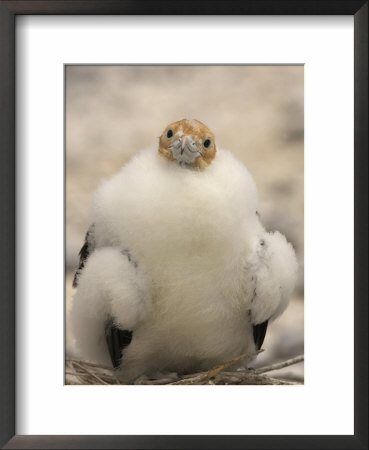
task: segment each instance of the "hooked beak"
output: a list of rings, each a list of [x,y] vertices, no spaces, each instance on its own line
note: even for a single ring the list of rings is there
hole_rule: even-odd
[[[181,143],[181,155],[183,155],[184,150],[186,146],[186,144],[187,136],[185,136],[187,135],[183,136]]]
[[[191,165],[200,154],[203,158],[203,155],[197,144],[195,140],[192,136],[186,135],[182,135],[175,140],[172,144],[168,146],[172,153],[173,158],[178,161],[181,165],[184,164]]]

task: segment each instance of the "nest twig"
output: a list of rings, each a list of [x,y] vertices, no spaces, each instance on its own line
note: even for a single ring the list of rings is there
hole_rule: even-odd
[[[263,351],[261,350],[252,354],[245,354],[226,362],[211,369],[203,372],[181,376],[176,374],[163,374],[156,378],[140,377],[133,383],[139,385],[301,385],[303,382],[303,378],[289,374],[279,377],[269,377],[264,373],[288,367],[301,362],[304,360],[304,356],[300,355],[282,362],[256,369],[251,369],[227,371],[227,369],[248,357],[253,356]],[[120,385],[125,384],[118,377],[115,371],[111,368],[84,361],[70,359],[66,359],[66,384],[71,385]]]

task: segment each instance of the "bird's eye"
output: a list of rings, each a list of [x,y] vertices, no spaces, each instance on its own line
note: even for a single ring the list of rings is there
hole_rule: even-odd
[[[206,139],[203,144],[204,147],[207,148],[210,146],[211,142],[211,141],[210,139]]]
[[[170,128],[167,132],[167,138],[171,138],[173,136],[173,132]]]

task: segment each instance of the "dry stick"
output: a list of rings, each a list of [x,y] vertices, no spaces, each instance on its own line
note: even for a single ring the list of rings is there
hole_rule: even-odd
[[[78,362],[74,362],[74,364],[76,364],[82,368],[87,373],[94,378],[95,378],[100,382],[105,385],[109,384],[104,381],[99,377],[95,374],[94,374],[84,367],[79,363]]]
[[[89,366],[94,367],[105,370],[111,371],[113,369],[110,367],[101,365],[85,361],[72,359],[67,359],[66,362],[75,363],[81,365],[81,364]]]
[[[70,359],[66,362],[72,363],[76,363],[81,367],[86,365],[96,369],[100,369],[102,371],[109,372],[100,374],[101,377],[109,378],[111,382],[113,379],[115,383],[115,384],[120,385],[121,383],[117,376],[115,374],[112,368],[107,366],[99,365],[94,363],[83,361]],[[114,384],[113,382],[109,384]],[[82,369],[85,370],[85,368]]]
[[[81,369],[73,364],[72,367],[75,372],[75,375],[73,376],[77,377],[78,380],[80,380],[81,384],[96,384],[96,379],[93,377],[88,373],[84,371],[81,371]]]
[[[241,384],[245,381],[254,381],[254,383],[248,383],[250,384],[302,384],[295,381],[299,381],[300,380],[279,379],[266,376],[254,373],[254,371],[240,371],[236,372],[223,372],[216,377],[215,380],[216,384],[221,384],[225,383],[232,384]],[[284,382],[282,383],[276,383],[273,381]],[[269,383],[266,381],[270,381]]]
[[[91,375],[89,373],[81,372],[66,372],[66,375],[77,377],[84,377],[90,379],[91,379]],[[105,380],[116,381],[113,376],[104,375]],[[103,381],[102,379],[101,381]]]
[[[216,377],[215,380],[216,384],[222,384],[229,381],[231,385],[232,384],[264,384],[262,385],[268,384],[275,385],[273,384],[294,385],[301,385],[301,382],[295,382],[298,380],[293,380],[278,378],[273,378],[266,375],[260,374],[256,374],[254,370],[246,370],[248,371],[227,372],[223,372]]]
[[[170,385],[195,384],[195,382],[200,383],[204,381],[208,381],[209,379],[214,377],[225,369],[238,362],[248,357],[254,356],[264,351],[261,349],[256,352],[252,353],[246,353],[213,368],[206,372],[203,372],[190,378],[182,379],[178,381],[170,383]]]
[[[276,375],[279,379],[283,379],[285,381],[289,381],[293,382],[300,383],[300,384],[304,382],[304,377],[299,375],[296,375],[290,372],[288,372],[280,375]]]
[[[173,384],[173,379],[171,378],[165,378],[161,379],[147,379],[138,380],[136,383],[135,381],[135,385],[162,385]]]
[[[284,380],[273,378],[263,375],[257,375],[250,371],[245,371],[241,372],[222,372],[218,374],[215,378],[207,379],[201,378],[203,379],[191,380],[193,381],[197,381],[197,384],[204,384],[227,385],[231,384],[236,385],[294,385],[299,383],[292,382],[288,380]]]
[[[249,357],[255,356],[264,351],[263,349],[262,349],[252,353],[246,353],[235,358],[222,364],[215,367],[206,372],[206,375],[209,379],[213,377],[223,371],[227,368],[236,363],[241,361],[246,358]]]
[[[260,375],[259,375],[250,378],[253,380],[253,383],[249,383],[252,384],[259,385],[257,384],[266,385],[295,385],[296,383],[278,379],[266,376]],[[245,379],[246,381],[247,377],[246,375]]]
[[[86,385],[86,383],[84,380],[82,383],[82,380],[76,377],[77,376],[72,373],[66,374],[70,376],[66,377],[65,382],[66,385]],[[73,377],[75,378],[71,378],[71,376]],[[77,380],[73,379],[76,378]]]
[[[77,373],[75,372],[70,372],[66,371],[65,374],[68,375],[72,376],[77,377]],[[83,376],[88,376],[90,375],[80,372],[79,371],[78,375]]]
[[[117,384],[121,384],[117,376],[113,373],[111,369],[105,366],[100,366],[96,364],[83,361],[71,360],[67,360],[67,363],[71,364],[73,369],[77,371],[74,373],[66,373],[66,374],[75,376],[80,375],[91,377],[91,375],[99,380],[99,382],[104,382],[102,378],[108,379],[110,383],[104,383],[107,384],[114,384],[113,381]],[[108,372],[109,373],[101,373],[99,378],[96,374],[93,374],[88,370],[84,367],[85,365]],[[78,365],[78,367],[75,366]]]
[[[73,376],[79,380],[81,384],[86,384],[84,379],[82,378],[81,377],[78,373],[79,372],[75,372]],[[72,365],[72,369],[75,370],[75,368],[73,364]]]
[[[294,380],[291,380],[283,378],[278,378],[277,380],[281,381],[285,384],[290,385],[300,385],[300,386],[304,384],[303,381],[303,380],[298,381]]]
[[[213,368],[206,372],[202,372],[188,375],[175,381],[166,378],[153,380],[146,380],[136,384],[168,384],[173,385],[210,384],[228,383],[237,384],[289,384],[287,385],[300,384],[290,380],[282,380],[260,375],[265,372],[280,369],[300,362],[304,359],[302,355],[280,363],[275,364],[251,371],[224,372],[228,367],[247,357],[253,356],[263,351],[261,350],[255,353],[242,355],[232,360]],[[66,360],[75,372],[67,372],[66,374],[78,378],[83,385],[90,380],[91,385],[97,379],[99,383],[108,384],[116,384],[121,385],[120,381],[110,368],[87,362],[74,360]],[[100,377],[88,370],[85,365],[92,367],[91,368],[99,369],[109,372],[100,374]],[[215,378],[214,382],[210,381],[213,378]]]
[[[304,361],[304,355],[300,355],[298,356],[290,359],[283,362],[274,364],[257,369],[256,368],[252,373],[259,374],[271,371],[276,370],[296,364],[301,362]]]

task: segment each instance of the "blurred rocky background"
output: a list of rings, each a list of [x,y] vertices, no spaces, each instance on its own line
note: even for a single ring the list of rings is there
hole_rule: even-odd
[[[266,229],[281,231],[295,247],[300,265],[298,281],[293,298],[286,312],[269,327],[263,347],[265,351],[259,356],[255,367],[280,361],[304,353],[303,269],[304,251],[304,79],[303,66],[146,66],[66,66],[66,308],[69,309],[73,297],[72,278],[78,263],[78,253],[83,243],[85,233],[89,225],[89,215],[92,193],[102,180],[112,175],[137,152],[156,143],[160,134],[168,123],[184,118],[195,118],[205,123],[215,134],[218,147],[229,149],[248,167],[256,182],[259,192],[259,212]],[[303,363],[269,374],[303,379]],[[66,322],[66,349],[68,357],[74,355]]]

